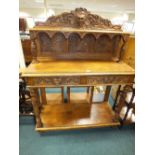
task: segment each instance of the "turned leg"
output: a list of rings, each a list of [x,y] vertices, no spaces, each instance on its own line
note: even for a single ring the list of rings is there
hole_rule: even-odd
[[[90,86],[88,86],[86,90],[88,102],[90,102]]]
[[[42,125],[40,117],[39,101],[38,89],[36,88],[30,88],[31,99],[32,101],[33,109],[36,121],[36,125],[37,127],[41,127]]]
[[[92,102],[93,98],[94,88],[94,86],[91,86],[90,89],[90,101],[88,102],[92,103],[93,101]]]
[[[61,93],[62,103],[64,103],[64,87],[61,87]]]
[[[45,88],[40,88],[41,98],[42,103],[43,105],[47,104],[46,95],[46,93]]]
[[[70,103],[70,87],[67,87],[67,102]]]
[[[107,86],[106,89],[104,99],[104,101],[108,101],[111,89],[111,86]]]
[[[88,86],[87,89],[87,97],[89,94],[90,86]]]

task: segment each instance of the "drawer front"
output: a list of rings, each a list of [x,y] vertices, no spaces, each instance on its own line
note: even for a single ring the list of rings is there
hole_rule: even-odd
[[[63,76],[45,77],[28,77],[26,78],[27,86],[32,87],[45,87],[62,86],[74,86],[78,85],[82,86],[91,85],[105,85],[122,84],[129,84],[133,82],[134,80],[134,75],[101,75],[99,76]]]

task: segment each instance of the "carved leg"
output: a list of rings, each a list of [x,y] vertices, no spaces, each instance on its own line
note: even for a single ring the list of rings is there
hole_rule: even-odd
[[[90,89],[90,105],[92,103],[94,90],[94,86],[91,86]]]
[[[41,100],[43,105],[47,104],[46,95],[45,88],[40,88],[41,96]]]
[[[92,87],[88,86],[87,87],[87,91],[86,89],[87,97],[88,102],[90,102],[90,88]]]
[[[104,101],[108,101],[111,89],[111,86],[107,86],[106,89],[104,99]]]
[[[62,103],[64,103],[64,87],[61,87],[61,91]]]
[[[68,85],[67,90],[67,100],[69,104],[70,102],[70,87]]]
[[[88,85],[87,90],[87,95],[89,95],[89,93],[90,87]]]
[[[32,101],[33,109],[35,116],[36,121],[36,125],[37,127],[41,127],[42,125],[40,117],[39,101],[38,89],[36,88],[30,88],[31,99]]]

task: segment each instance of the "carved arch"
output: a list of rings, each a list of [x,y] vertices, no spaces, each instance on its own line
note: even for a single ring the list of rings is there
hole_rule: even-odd
[[[51,39],[47,33],[45,32],[39,32],[38,35],[40,43],[40,47],[42,52],[47,52],[51,51]]]
[[[82,40],[81,40],[79,48],[81,52],[89,52],[93,53],[95,50],[95,45],[96,39],[93,34],[89,33],[87,34],[85,34]]]
[[[98,53],[103,53],[101,52],[110,53],[113,51],[111,51],[112,47],[111,37],[110,39],[109,35],[105,34],[103,34],[99,36],[96,42],[95,51]]]
[[[66,52],[67,48],[67,41],[63,33],[59,32],[57,32],[52,36],[51,43],[51,49],[54,53],[55,52],[61,53],[62,51],[62,53],[65,52]]]
[[[81,40],[81,38],[79,34],[77,33],[71,33],[68,37],[68,48],[69,52],[78,52],[78,48],[80,44]]]

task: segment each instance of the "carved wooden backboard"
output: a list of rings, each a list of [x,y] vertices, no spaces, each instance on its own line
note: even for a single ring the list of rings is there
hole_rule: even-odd
[[[121,53],[123,50],[128,37],[130,35],[121,31],[121,27],[117,25],[113,25],[109,20],[101,18],[100,16],[92,14],[83,8],[78,8],[68,13],[64,13],[60,15],[56,16],[49,17],[45,23],[41,26],[37,26],[30,30],[30,33],[32,41],[32,52],[34,59],[40,60],[65,59],[71,59],[98,60],[115,61],[119,61],[121,57]]]

